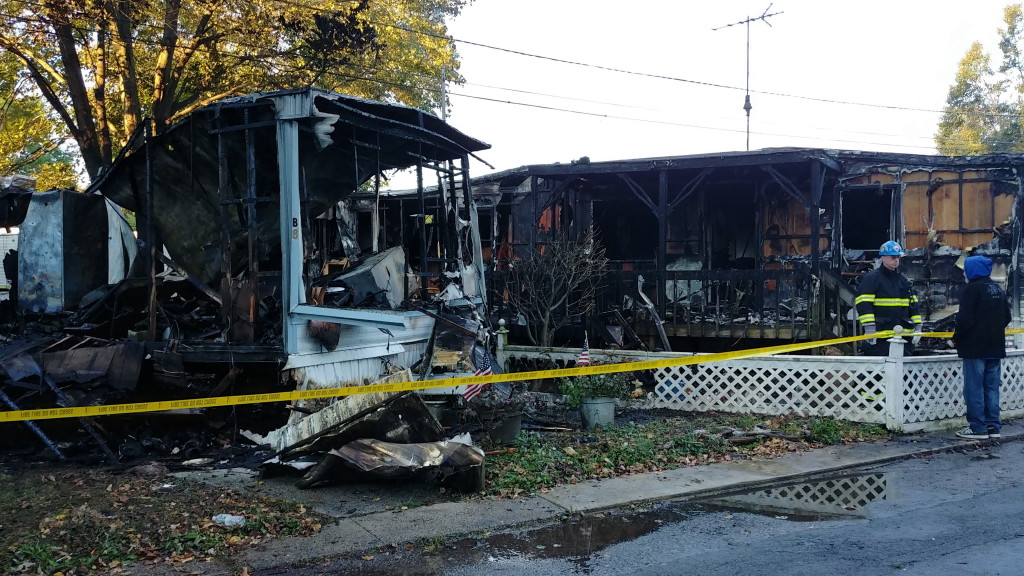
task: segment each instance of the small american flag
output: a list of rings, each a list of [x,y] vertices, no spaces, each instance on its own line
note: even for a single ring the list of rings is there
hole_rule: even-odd
[[[588,366],[591,364],[590,360],[589,345],[589,341],[587,336],[585,333],[585,339],[584,343],[583,348],[576,362],[577,366]]]
[[[484,352],[481,366],[475,371],[474,376],[484,376],[493,374],[490,357],[490,353]],[[481,393],[485,384],[483,383],[469,384],[462,395],[467,402]]]

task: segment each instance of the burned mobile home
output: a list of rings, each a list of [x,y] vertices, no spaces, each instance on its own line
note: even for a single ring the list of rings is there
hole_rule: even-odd
[[[875,265],[880,244],[894,238],[909,250],[902,265],[916,286],[928,328],[948,328],[964,278],[958,263],[971,250],[993,257],[998,279],[1006,284],[1019,317],[1021,293],[1016,270],[1022,248],[1019,222],[1024,156],[1015,154],[954,157],[788,148],[590,163],[585,157],[571,163],[526,166],[477,178],[473,183],[481,220],[484,252],[491,256],[490,307],[515,325],[515,310],[503,310],[502,269],[518,255],[556,238],[581,238],[592,227],[608,251],[609,269],[596,312],[584,322],[597,346],[706,351],[762,346],[775,341],[806,341],[854,335],[858,329],[849,313],[859,279]],[[583,325],[564,332],[555,344],[580,344]]]
[[[61,292],[58,305],[43,307],[36,295],[54,276],[41,273],[40,261],[18,255],[20,333],[8,338],[1,359],[5,367],[26,356],[37,359],[74,349],[77,357],[63,372],[77,378],[78,402],[98,404],[163,396],[146,387],[170,388],[173,397],[191,397],[364,384],[403,367],[415,367],[414,378],[429,376],[434,328],[438,318],[471,334],[483,330],[484,273],[468,171],[469,155],[490,147],[421,110],[308,88],[228,98],[202,108],[160,134],[138,134],[81,198],[111,201],[136,215],[138,252],[128,275],[88,278],[89,291]],[[390,171],[407,168],[417,171],[420,202],[404,216],[402,237],[380,234],[372,213],[359,234],[342,202],[358,188],[376,193]],[[4,380],[16,390],[8,407],[30,408],[46,402],[47,391],[29,375],[17,380],[8,370]],[[129,369],[100,362],[100,349],[135,340]],[[67,209],[49,223],[80,234],[95,214]],[[56,264],[80,272],[95,263],[92,257],[66,251]],[[448,364],[449,369],[473,371],[468,355]],[[317,407],[296,405],[290,415],[293,422]],[[440,184],[442,191],[427,199],[423,182]],[[27,212],[31,216],[41,196],[36,194]],[[21,246],[33,242],[23,228]]]

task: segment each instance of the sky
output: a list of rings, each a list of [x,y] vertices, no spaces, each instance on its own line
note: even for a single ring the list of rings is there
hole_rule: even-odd
[[[690,1],[685,0],[477,0],[449,23],[449,34],[455,38],[465,84],[447,86],[451,104],[447,120],[458,129],[493,146],[478,155],[491,166],[471,161],[473,177],[528,164],[566,163],[584,156],[596,161],[747,150],[748,129],[743,105],[748,86],[751,99],[748,148],[801,147],[935,154],[933,137],[959,62],[973,42],[980,41],[998,64],[997,34],[1006,2],[987,0],[757,0]],[[749,64],[746,19],[775,14],[749,24]]]

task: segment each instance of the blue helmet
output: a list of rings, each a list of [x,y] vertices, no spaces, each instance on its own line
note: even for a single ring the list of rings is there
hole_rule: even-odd
[[[882,256],[902,256],[904,252],[900,244],[894,241],[887,241],[880,247],[879,254]]]

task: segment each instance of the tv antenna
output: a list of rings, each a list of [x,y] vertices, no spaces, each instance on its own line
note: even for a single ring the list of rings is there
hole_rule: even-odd
[[[738,25],[746,24],[746,88],[745,99],[743,108],[746,113],[746,150],[750,151],[750,111],[752,108],[750,100],[749,86],[750,72],[750,24],[759,20],[772,27],[767,19],[772,16],[784,13],[782,12],[768,13],[773,3],[771,3],[759,17],[748,17],[744,20],[715,28],[712,28],[713,31]]]

